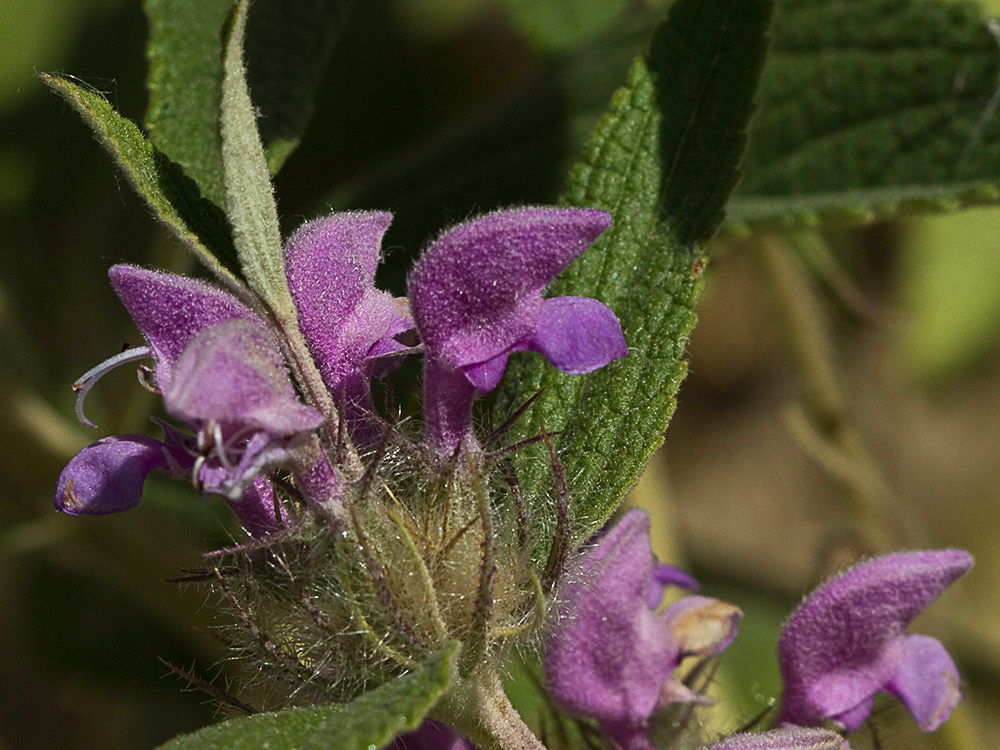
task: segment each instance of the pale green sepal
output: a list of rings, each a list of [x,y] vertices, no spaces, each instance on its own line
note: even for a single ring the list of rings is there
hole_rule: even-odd
[[[279,318],[295,320],[295,312],[285,274],[281,236],[270,174],[257,127],[255,111],[250,97],[243,60],[243,45],[246,29],[248,0],[240,0],[235,6],[224,44],[222,94],[220,110],[220,127],[222,139],[223,176],[225,185],[227,213],[233,230],[233,238],[244,276],[251,287]]]
[[[564,204],[605,209],[613,216],[613,225],[550,286],[550,294],[594,297],[606,303],[621,320],[629,355],[587,376],[563,375],[539,358],[521,357],[509,367],[493,414],[497,423],[539,391],[541,395],[514,427],[511,442],[550,432],[572,492],[572,514],[582,537],[603,523],[636,481],[652,451],[659,445],[675,405],[674,396],[685,373],[684,350],[694,320],[693,307],[699,295],[705,243],[722,219],[722,209],[736,180],[755,89],[764,58],[771,0],[676,0],[667,21],[658,29],[648,56],[634,63],[627,87],[615,93],[609,111],[591,134],[583,159],[571,175]],[[525,496],[540,496],[551,490],[546,447],[537,444],[526,449],[538,452],[534,461],[518,461]]]
[[[383,747],[398,734],[416,728],[452,682],[460,643],[454,642],[433,656],[417,670],[383,685],[346,704],[301,707],[226,721],[174,739],[161,746],[158,750],[245,750],[249,748],[267,748],[273,750],[364,750]]]
[[[246,301],[250,298],[249,292],[233,271],[238,268],[229,228],[222,211],[210,201],[202,197],[196,183],[185,175],[184,171],[149,142],[134,123],[118,114],[104,97],[62,76],[44,73],[39,76],[50,88],[64,98],[82,117],[105,149],[115,160],[137,192],[144,198],[153,211],[212,273],[232,291]]]

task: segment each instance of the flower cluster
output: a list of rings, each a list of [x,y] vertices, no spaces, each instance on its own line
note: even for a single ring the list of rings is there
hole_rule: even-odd
[[[299,329],[353,439],[364,444],[380,426],[370,400],[370,379],[418,349],[425,353],[425,442],[433,454],[448,458],[460,443],[475,450],[470,414],[473,400],[497,386],[510,353],[527,350],[540,352],[561,370],[582,375],[627,353],[615,314],[598,301],[584,298],[543,298],[544,287],[609,226],[609,217],[601,211],[530,208],[492,214],[447,231],[431,245],[411,275],[409,304],[373,286],[382,238],[392,218],[382,211],[341,213],[306,223],[288,240],[285,250],[286,280],[297,310]],[[257,536],[276,527],[269,476],[277,468],[294,473],[307,503],[343,503],[328,487],[332,446],[317,446],[318,428],[328,415],[300,401],[283,361],[281,338],[269,323],[230,293],[190,278],[116,265],[110,272],[112,283],[148,344],[113,358],[78,381],[80,418],[85,393],[108,368],[137,358],[153,357],[156,383],[168,414],[186,424],[193,435],[163,423],[164,441],[130,434],[101,440],[80,451],[61,474],[55,497],[56,509],[73,514],[103,514],[127,510],[138,503],[145,477],[156,468],[190,480],[201,491],[225,496],[249,531]],[[416,328],[420,346],[403,343],[404,334]],[[318,496],[309,489],[317,484],[324,488]]]
[[[498,386],[510,355],[531,350],[567,374],[589,373],[627,354],[621,327],[611,310],[593,298],[543,296],[547,285],[609,227],[609,215],[592,209],[522,208],[490,214],[449,229],[431,243],[410,274],[406,299],[374,287],[382,240],[392,218],[385,212],[341,212],[303,225],[284,245],[285,280],[294,308],[294,326],[282,325],[247,289],[245,298],[194,279],[122,265],[111,268],[111,283],[145,338],[145,344],[113,357],[77,381],[79,418],[86,394],[109,368],[146,358],[139,378],[161,394],[168,421],[159,421],[162,439],[139,435],[108,436],[86,447],[67,464],[56,487],[55,507],[70,514],[107,514],[134,508],[150,472],[161,471],[226,500],[249,537],[227,552],[241,564],[211,568],[209,577],[236,613],[232,647],[266,675],[279,705],[346,699],[405,672],[458,640],[462,647],[455,682],[418,730],[396,739],[396,748],[542,747],[505,701],[499,667],[509,648],[547,629],[544,666],[548,692],[560,712],[596,723],[612,748],[654,750],[658,715],[673,705],[710,706],[697,667],[682,674],[682,662],[713,660],[733,642],[742,612],[730,603],[691,593],[663,606],[666,589],[698,590],[693,577],[656,559],[650,548],[648,516],[631,510],[571,559],[566,532],[540,539],[530,514],[554,513],[559,528],[568,526],[565,498],[554,511],[536,498],[527,503],[473,430],[472,403]],[[904,632],[912,620],[972,565],[966,552],[900,552],[866,562],[821,585],[790,617],[780,638],[778,658],[785,687],[773,730],[723,737],[714,750],[838,750],[871,713],[876,692],[896,696],[925,731],[936,729],[960,700],[958,671],[940,641]],[[374,407],[370,384],[416,353],[423,355],[423,437],[414,441]]]

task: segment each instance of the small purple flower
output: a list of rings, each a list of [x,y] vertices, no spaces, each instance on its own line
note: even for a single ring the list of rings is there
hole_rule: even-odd
[[[371,412],[369,385],[376,363],[382,364],[379,374],[384,374],[411,349],[398,341],[397,336],[413,328],[405,298],[396,298],[375,288],[374,283],[382,238],[392,219],[391,214],[383,212],[345,212],[305,223],[289,239],[285,248],[286,271],[290,290],[298,312],[299,327],[316,360],[325,384],[336,400],[343,403],[353,429],[362,429]]]
[[[129,509],[139,502],[145,477],[153,470],[165,470],[178,477],[189,477],[199,490],[224,496],[252,534],[265,533],[276,521],[276,503],[265,473],[291,462],[297,464],[300,489],[317,502],[330,502],[339,482],[327,458],[314,447],[303,454],[324,417],[298,400],[274,333],[256,313],[229,293],[194,279],[117,265],[110,270],[112,284],[144,336],[148,345],[122,353],[92,371],[79,380],[78,417],[89,424],[82,412],[83,397],[105,371],[124,362],[153,357],[156,383],[168,413],[191,427],[193,437],[163,423],[164,441],[134,435],[106,438],[83,449],[64,469],[55,494],[56,509],[77,514],[105,514]],[[395,339],[413,326],[404,303],[373,287],[381,239],[392,217],[387,213],[338,213],[304,224],[285,245],[286,270],[300,329],[328,389],[343,407],[352,428],[360,431],[370,408],[369,381],[378,362],[386,373],[394,361],[413,350]]]
[[[633,509],[611,528],[584,559],[579,571],[564,592],[565,614],[555,626],[548,641],[545,669],[551,696],[564,709],[597,719],[608,737],[626,750],[647,750],[652,747],[646,735],[648,720],[659,707],[669,702],[702,702],[707,700],[672,677],[672,672],[686,656],[720,653],[734,639],[740,612],[736,607],[700,596],[680,599],[661,613],[657,611],[665,589],[664,580],[677,580],[679,573],[668,574],[651,553],[648,515]]]
[[[255,483],[264,472],[281,464],[306,443],[323,420],[321,414],[299,402],[272,334],[250,309],[227,293],[197,280],[125,266],[114,266],[110,272],[112,284],[149,343],[136,351],[141,356],[153,356],[156,380],[168,413],[186,423],[195,434],[191,437],[164,423],[165,441],[134,435],[106,438],[83,449],[63,470],[55,495],[55,508],[69,513],[98,515],[126,510],[138,504],[146,476],[156,468],[190,480],[203,491],[224,495],[249,530],[262,530],[268,513],[273,520],[275,511],[267,506],[268,490]]]
[[[556,368],[573,375],[591,372],[628,353],[615,315],[596,299],[572,297],[543,298],[545,287],[610,225],[610,217],[602,211],[585,209],[523,208],[489,214],[450,229],[433,242],[413,270],[407,286],[413,317],[425,348],[425,412],[427,440],[438,454],[451,454],[463,440],[473,446],[470,410],[474,398],[497,387],[510,353],[528,350],[543,354]]]
[[[830,719],[851,732],[862,725],[872,710],[875,693],[887,692],[901,700],[922,730],[932,731],[942,724],[961,698],[957,668],[941,643],[932,637],[906,634],[908,624],[972,565],[972,557],[960,549],[924,552],[900,552],[873,559],[832,578],[811,594],[790,617],[779,639],[778,652],[784,687],[779,723],[815,727]]]
[[[787,727],[761,733],[743,733],[731,736],[711,746],[708,750],[841,750],[845,745],[843,738],[837,733],[824,729],[796,727]]]

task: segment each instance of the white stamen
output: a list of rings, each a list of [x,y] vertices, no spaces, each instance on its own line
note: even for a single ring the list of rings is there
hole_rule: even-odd
[[[72,389],[77,393],[77,397],[75,409],[78,420],[85,425],[97,428],[85,415],[83,411],[83,405],[86,395],[99,379],[112,369],[122,364],[146,358],[151,356],[151,349],[148,345],[128,349],[110,358],[88,371],[72,384]]]

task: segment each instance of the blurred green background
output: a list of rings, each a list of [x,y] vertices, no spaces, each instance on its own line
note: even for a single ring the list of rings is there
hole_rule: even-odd
[[[214,612],[202,590],[165,582],[201,564],[200,552],[227,543],[233,533],[222,503],[199,500],[189,487],[154,481],[137,511],[103,518],[70,518],[54,514],[50,496],[62,465],[82,446],[102,435],[146,431],[155,401],[124,367],[101,382],[88,399],[88,415],[101,427],[97,433],[76,423],[70,382],[138,336],[106,281],[107,266],[126,261],[188,272],[191,262],[150,216],[76,117],[34,77],[33,71],[66,71],[103,90],[124,115],[143,121],[146,19],[135,0],[0,0],[0,495],[0,748],[147,748],[216,719],[216,709],[157,659],[224,681],[231,667],[213,634]],[[866,469],[903,545],[923,547],[962,546],[974,552],[977,566],[918,626],[947,642],[965,678],[967,700],[936,737],[922,737],[891,703],[873,722],[883,748],[987,748],[1000,746],[1000,311],[1000,209],[984,209],[956,215],[906,220],[798,238],[797,252],[812,300],[818,301],[850,422],[871,461]],[[606,100],[609,82],[623,79],[632,47],[581,31],[577,56],[548,55],[521,35],[488,0],[364,0],[331,61],[306,138],[276,182],[280,208],[287,227],[334,206],[391,208],[398,216],[387,242],[392,263],[383,282],[400,292],[405,269],[425,238],[450,221],[506,203],[552,201],[558,194],[566,160]],[[756,240],[717,241],[690,353],[690,369],[667,440],[632,498],[655,515],[658,554],[693,569],[711,594],[733,601],[747,613],[740,637],[726,655],[717,691],[732,706],[708,732],[730,730],[760,712],[779,691],[773,649],[781,619],[836,560],[854,550],[842,479],[794,420],[802,388]],[[448,181],[420,168],[442,136],[485,109],[515,112],[508,167],[462,173]],[[853,745],[872,746],[867,728]]]

